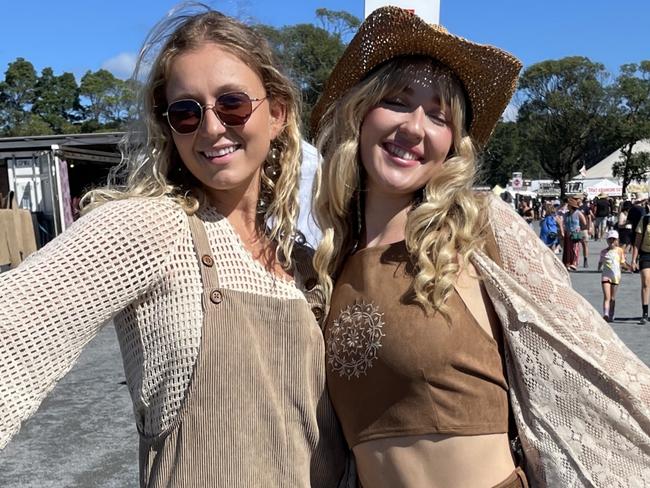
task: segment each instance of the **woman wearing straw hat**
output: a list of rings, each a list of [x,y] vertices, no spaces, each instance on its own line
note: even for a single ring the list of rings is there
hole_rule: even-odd
[[[314,260],[328,299],[329,311],[325,326],[328,387],[348,443],[357,460],[359,477],[364,487],[483,487],[562,486],[634,486],[649,478],[650,372],[616,337],[597,311],[573,291],[565,268],[512,209],[495,197],[477,195],[472,189],[476,174],[476,146],[484,146],[513,92],[521,63],[506,52],[457,37],[405,10],[389,6],[377,10],[366,19],[332,73],[311,119],[324,160],[314,191],[314,210],[324,235]],[[519,438],[523,449],[523,462],[512,454]]]
[[[140,487],[335,487],[345,468],[346,449],[325,387],[324,344],[318,318],[322,313],[310,252],[294,240],[300,163],[299,106],[295,88],[276,66],[270,46],[259,32],[230,17],[203,7],[191,5],[175,10],[153,29],[145,44],[138,64],[149,71],[142,90],[141,120],[125,145],[129,172],[125,186],[93,191],[87,199],[97,207],[76,222],[68,231],[25,261],[20,267],[0,276],[0,448],[4,447],[106,322],[114,318],[140,438]]]

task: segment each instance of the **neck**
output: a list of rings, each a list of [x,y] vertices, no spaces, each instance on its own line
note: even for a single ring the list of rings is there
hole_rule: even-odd
[[[408,214],[412,204],[412,196],[381,194],[372,191],[368,191],[365,196],[365,241],[366,247],[371,247],[397,242],[405,239],[405,230]]]
[[[243,188],[224,191],[209,189],[207,191],[208,201],[220,214],[227,218],[229,222],[244,242],[249,242],[259,240],[260,236],[257,224],[257,207],[259,195],[259,182],[258,178],[253,178],[249,184]]]

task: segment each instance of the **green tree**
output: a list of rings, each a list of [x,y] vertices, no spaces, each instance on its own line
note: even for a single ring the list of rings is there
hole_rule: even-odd
[[[4,135],[9,136],[16,135],[23,129],[19,128],[29,120],[29,112],[34,101],[37,78],[36,72],[32,64],[20,56],[14,62],[10,63],[6,72],[4,81],[0,83],[0,132]]]
[[[269,41],[277,57],[289,76],[295,81],[301,92],[303,104],[302,121],[308,138],[309,118],[313,107],[321,93],[333,67],[342,54],[346,46],[343,38],[356,30],[361,20],[346,12],[334,11],[326,9],[318,9],[316,13],[322,27],[309,24],[300,24],[283,27],[279,29],[264,25],[257,26],[258,30],[264,34]]]
[[[593,62],[587,58],[575,56],[556,60],[548,60],[531,66],[522,73],[519,85],[524,101],[519,111],[519,121],[526,146],[531,150],[531,154],[551,178],[559,181],[563,197],[566,183],[584,163],[588,167],[592,162],[587,157],[589,150],[605,131],[609,105],[605,83],[607,72],[602,64]],[[591,154],[591,158],[598,160],[604,155]]]
[[[79,88],[73,74],[68,72],[58,76],[54,75],[52,68],[47,67],[43,69],[35,87],[35,98],[32,108],[32,114],[37,116],[51,127],[52,132],[56,134],[79,132],[79,127],[73,123],[79,120],[81,107],[79,97]]]
[[[135,97],[133,84],[117,78],[104,68],[94,72],[89,71],[81,78],[80,93],[85,100],[84,110],[86,117],[83,127],[84,131],[93,132],[99,130],[116,130],[123,129],[125,124],[132,117]]]
[[[492,186],[498,184],[505,187],[514,172],[522,172],[524,178],[537,179],[545,175],[543,171],[523,142],[517,122],[511,121],[505,122],[500,120],[497,124],[488,144],[481,155],[481,183]]]
[[[316,10],[316,15],[321,26],[325,30],[339,39],[342,40],[355,33],[361,23],[360,19],[350,13],[343,11],[334,11],[324,8],[320,8]]]
[[[650,153],[644,152],[633,153],[635,144],[640,140],[650,138],[650,61],[643,61],[639,64],[626,64],[621,67],[613,91],[617,112],[617,130],[621,140],[622,158],[615,162],[612,169],[615,177],[622,178],[622,190],[625,194],[628,185],[634,180],[645,180],[647,172],[650,168]]]

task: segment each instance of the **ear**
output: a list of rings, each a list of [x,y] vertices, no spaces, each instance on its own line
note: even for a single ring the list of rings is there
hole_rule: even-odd
[[[270,131],[271,139],[274,140],[281,132],[285,126],[286,122],[286,106],[282,103],[275,100],[271,100],[269,109],[270,113]]]

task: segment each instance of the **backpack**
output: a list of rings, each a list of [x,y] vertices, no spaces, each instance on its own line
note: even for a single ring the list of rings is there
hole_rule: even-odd
[[[547,215],[544,219],[544,225],[546,228],[547,236],[549,239],[553,239],[557,238],[558,230],[558,226],[556,218],[552,215]]]

